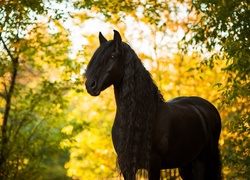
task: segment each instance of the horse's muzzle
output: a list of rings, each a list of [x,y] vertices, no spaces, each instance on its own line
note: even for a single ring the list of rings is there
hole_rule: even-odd
[[[90,95],[94,96],[98,96],[100,93],[100,92],[97,87],[97,82],[96,81],[92,79],[93,80],[88,80],[88,78],[85,84],[87,91]]]

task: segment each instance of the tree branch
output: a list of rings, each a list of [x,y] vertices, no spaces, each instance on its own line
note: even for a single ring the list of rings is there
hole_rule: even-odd
[[[11,100],[16,82],[17,73],[18,69],[18,56],[14,58],[7,46],[2,37],[0,32],[0,39],[3,44],[4,48],[7,52],[9,57],[11,58],[12,64],[12,72],[9,89],[8,92],[6,87],[6,95],[5,99],[6,101],[5,108],[4,112],[3,123],[1,127],[2,135],[2,141],[0,159],[0,169],[1,169],[4,169],[3,166],[6,162],[7,156],[6,152],[6,147],[8,142],[7,129],[7,125],[9,117],[9,113],[11,108]],[[0,171],[0,177],[3,176],[4,176],[4,172],[1,172],[1,170]]]
[[[12,55],[9,49],[6,44],[1,35],[1,32],[0,34],[0,39],[3,44],[4,48],[7,52],[12,61],[15,59]]]

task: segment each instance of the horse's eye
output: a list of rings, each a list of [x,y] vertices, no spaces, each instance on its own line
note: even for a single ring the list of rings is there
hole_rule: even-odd
[[[111,59],[115,59],[115,55],[111,55],[110,57]]]

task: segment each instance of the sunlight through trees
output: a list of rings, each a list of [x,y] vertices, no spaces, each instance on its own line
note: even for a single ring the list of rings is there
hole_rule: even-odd
[[[110,179],[119,177],[116,167],[116,157],[111,138],[111,129],[115,113],[115,105],[112,86],[99,96],[95,98],[88,95],[84,87],[84,74],[86,66],[95,50],[99,45],[98,36],[99,30],[110,40],[113,35],[113,29],[118,29],[124,39],[136,52],[142,60],[166,100],[179,96],[197,95],[209,100],[219,109],[223,122],[223,127],[220,142],[224,179],[249,179],[250,169],[250,111],[250,57],[250,23],[250,5],[248,1],[227,0],[221,1],[195,0],[144,1],[140,0],[112,1],[89,0],[85,1],[81,0],[76,1],[62,0],[52,1],[3,0],[0,4],[0,151],[0,179]],[[162,171],[162,178],[171,179],[178,175],[178,170]]]

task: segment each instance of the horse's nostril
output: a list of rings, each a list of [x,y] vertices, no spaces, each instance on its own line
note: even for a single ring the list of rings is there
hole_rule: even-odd
[[[95,89],[96,87],[96,81],[94,80],[92,80],[90,85],[92,89]]]

